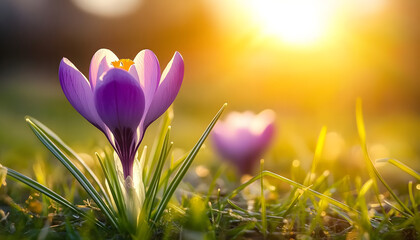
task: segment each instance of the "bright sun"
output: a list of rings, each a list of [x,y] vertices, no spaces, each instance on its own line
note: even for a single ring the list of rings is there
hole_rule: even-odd
[[[259,24],[263,33],[269,35],[273,35],[280,38],[285,42],[293,44],[310,44],[318,41],[326,32],[329,24],[331,12],[331,2],[327,0],[247,0],[246,2],[253,17]]]

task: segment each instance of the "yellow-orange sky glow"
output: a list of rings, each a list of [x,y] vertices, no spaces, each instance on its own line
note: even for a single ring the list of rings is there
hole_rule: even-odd
[[[252,17],[253,21],[256,21],[261,29],[261,33],[265,34],[269,36],[274,36],[279,38],[283,41],[290,44],[312,44],[322,39],[327,32],[331,21],[334,4],[330,1],[298,0],[247,0],[243,3]]]

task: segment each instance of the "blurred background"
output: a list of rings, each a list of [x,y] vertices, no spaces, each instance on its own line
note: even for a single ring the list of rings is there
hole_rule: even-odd
[[[155,52],[163,69],[176,51],[181,53],[185,61],[185,78],[174,107],[175,113],[172,138],[177,151],[187,151],[192,147],[223,102],[228,102],[227,112],[250,110],[257,112],[269,108],[277,113],[277,131],[275,141],[265,155],[267,168],[288,176],[294,159],[304,170],[309,168],[319,131],[324,124],[329,128],[320,171],[328,170],[338,177],[363,174],[364,167],[358,140],[354,112],[356,98],[361,97],[363,101],[369,148],[373,158],[395,157],[419,171],[420,167],[420,23],[420,2],[412,0],[190,0],[181,1],[167,0],[39,0],[35,1],[17,0],[1,0],[0,8],[0,163],[31,175],[34,161],[49,161],[53,167],[58,163],[37,140],[24,121],[24,115],[33,116],[48,126],[77,151],[92,156],[95,150],[108,144],[102,134],[81,117],[66,100],[58,81],[58,66],[62,57],[67,57],[87,76],[92,55],[100,48],[109,48],[121,58],[133,58],[142,49],[148,48]],[[215,169],[220,163],[209,142],[199,156],[196,163]],[[380,170],[386,177],[394,179],[393,184],[406,184],[408,178],[392,166],[381,166]],[[150,145],[157,129],[156,123],[148,130],[144,144]]]

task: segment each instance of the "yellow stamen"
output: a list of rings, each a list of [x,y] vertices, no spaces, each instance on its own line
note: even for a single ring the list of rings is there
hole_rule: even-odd
[[[132,60],[128,59],[120,59],[119,61],[115,61],[111,63],[115,68],[118,68],[123,69],[127,71],[129,70],[130,66],[134,64],[134,62]]]

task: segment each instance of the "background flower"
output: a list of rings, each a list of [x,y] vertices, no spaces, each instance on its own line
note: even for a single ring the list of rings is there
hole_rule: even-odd
[[[251,173],[253,168],[269,145],[273,138],[275,129],[274,126],[275,113],[271,110],[265,110],[256,115],[249,111],[241,113],[237,112],[233,112],[228,115],[224,121],[219,121],[215,127],[212,134],[213,144],[220,155],[233,163],[238,169],[241,174]]]

